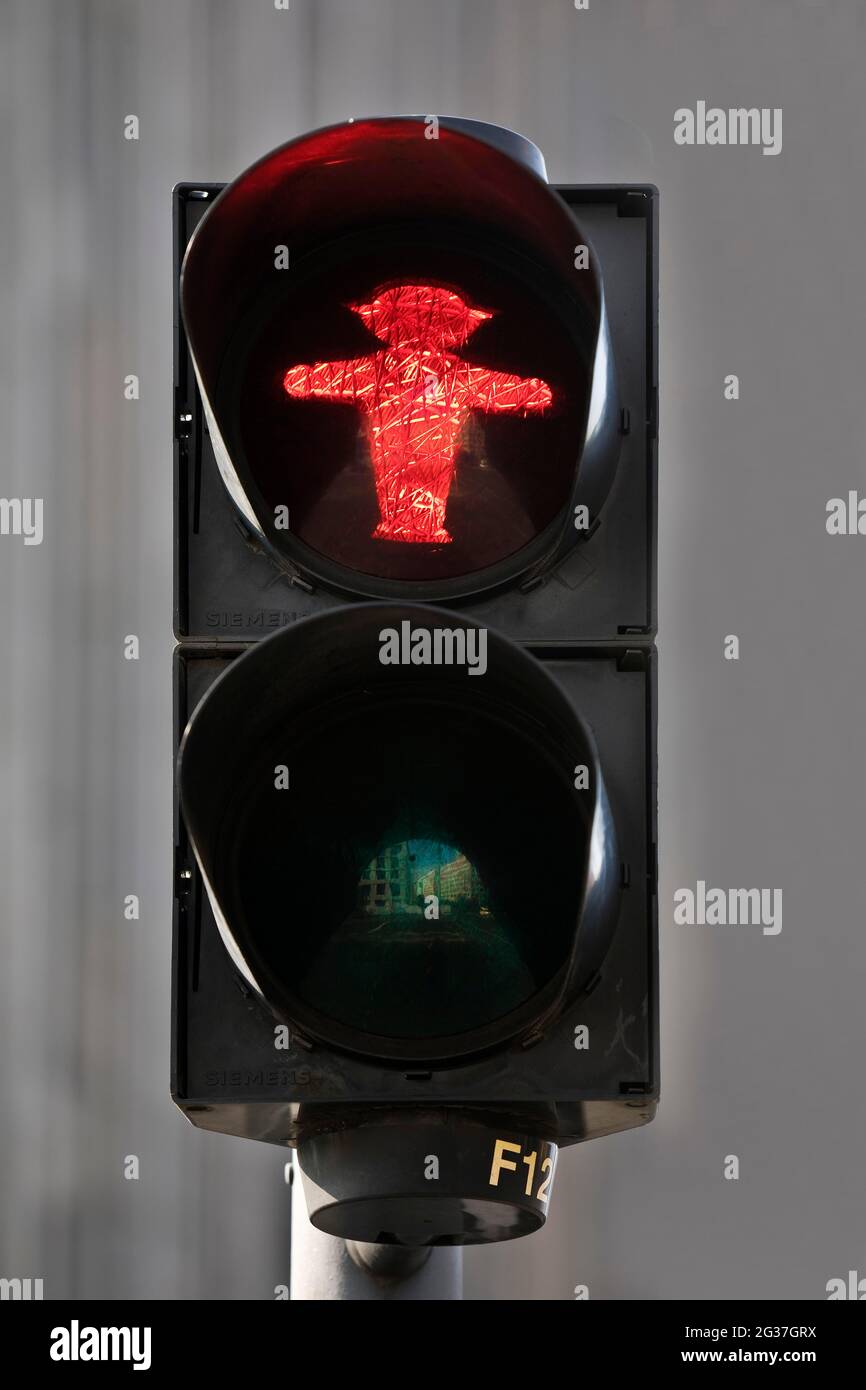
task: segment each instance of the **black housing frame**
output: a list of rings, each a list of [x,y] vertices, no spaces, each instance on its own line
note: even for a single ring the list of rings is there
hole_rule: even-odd
[[[275,1017],[235,970],[221,939],[175,797],[171,1090],[178,1105],[198,1127],[286,1145],[349,1123],[352,1112],[399,1107],[512,1117],[518,1129],[535,1113],[535,1129],[565,1145],[646,1123],[654,1116],[659,1092],[656,762],[656,579],[658,384],[658,191],[649,185],[568,185],[554,190],[577,214],[599,258],[622,406],[621,449],[616,478],[600,516],[581,542],[552,570],[481,598],[447,602],[479,626],[497,628],[528,648],[562,685],[596,738],[619,840],[623,889],[617,931],[601,969],[567,1010],[537,1035],[455,1065],[414,1069],[354,1056],[295,1036],[288,1051],[274,1049]],[[213,680],[246,648],[278,627],[352,601],[280,570],[246,525],[227,494],[212,452],[179,309],[179,273],[189,236],[224,184],[180,183],[174,191],[175,322],[174,329],[175,628],[175,752],[189,717]],[[574,1031],[581,1023],[589,1027],[590,1049],[576,1048]]]

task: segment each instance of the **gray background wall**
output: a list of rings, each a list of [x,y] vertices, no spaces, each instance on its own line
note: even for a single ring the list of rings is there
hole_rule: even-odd
[[[662,191],[660,785],[663,1103],[653,1126],[564,1154],[548,1228],[528,1241],[467,1254],[467,1297],[570,1298],[580,1282],[597,1298],[823,1297],[828,1278],[866,1267],[862,1085],[866,782],[862,739],[864,539],[825,534],[825,501],[865,484],[863,436],[866,14],[860,0],[592,0],[586,13],[561,0],[292,0],[288,14],[261,0],[2,0],[0,13],[0,495],[45,497],[45,539],[40,548],[0,536],[2,978],[0,995],[0,1274],[44,1278],[46,1297],[268,1298],[288,1276],[288,1195],[279,1151],[192,1130],[168,1102],[171,590],[170,188],[178,179],[228,180],[265,150],[306,129],[354,115],[397,111],[450,112],[515,126],[542,146],[555,181],[655,181]],[[773,159],[752,148],[677,148],[673,110],[703,99],[712,105],[784,107],[784,150]],[[783,933],[674,926],[672,893],[700,878],[717,885],[784,889]],[[141,636],[141,661],[123,661],[123,636]],[[124,401],[123,376],[140,374],[141,401]],[[123,920],[125,894],[141,895],[141,921]],[[740,374],[741,400],[722,399],[726,373]],[[140,1181],[123,1181],[124,1155],[140,1156]],[[723,660],[723,638],[740,635],[741,661]],[[123,117],[140,116],[140,142],[123,140]],[[723,1180],[724,1156],[740,1156],[740,1181]]]

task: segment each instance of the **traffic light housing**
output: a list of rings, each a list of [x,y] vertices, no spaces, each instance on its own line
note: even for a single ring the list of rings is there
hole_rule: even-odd
[[[641,1124],[653,1116],[658,1089],[655,872],[655,193],[649,189],[550,189],[527,142],[473,123],[440,124],[401,118],[337,126],[276,150],[228,187],[179,185],[174,201],[179,283],[176,343],[176,726],[180,749],[177,778],[173,1097],[199,1126],[298,1147],[312,1220],[336,1235],[417,1245],[510,1238],[544,1222],[559,1146]]]

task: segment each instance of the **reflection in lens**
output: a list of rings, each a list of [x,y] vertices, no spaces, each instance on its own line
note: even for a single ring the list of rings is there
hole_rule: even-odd
[[[488,891],[477,869],[456,848],[429,841],[406,841],[386,847],[371,863],[360,880],[357,909],[331,935],[303,981],[307,997],[321,998],[333,992],[334,977],[343,975],[366,996],[368,1023],[389,998],[406,987],[409,972],[416,973],[424,994],[437,996],[437,1030],[445,1033],[459,1031],[470,1016],[482,980],[484,990],[496,990],[503,1013],[515,1008],[534,990],[533,978],[504,919],[498,922],[490,907]],[[341,1015],[357,1010],[358,1001],[346,998],[341,1005]],[[411,1034],[411,1019],[405,1019],[400,1035]]]

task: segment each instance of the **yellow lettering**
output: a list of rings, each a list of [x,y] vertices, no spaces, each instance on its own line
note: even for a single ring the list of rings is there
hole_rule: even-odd
[[[533,1150],[529,1156],[523,1156],[523,1161],[528,1167],[528,1172],[525,1190],[527,1196],[531,1196],[532,1186],[538,1154]]]
[[[546,1157],[541,1166],[541,1172],[549,1171],[547,1177],[539,1188],[537,1195],[537,1200],[546,1202],[550,1199],[548,1190],[553,1177],[553,1163],[551,1157]]]
[[[498,1186],[500,1170],[506,1169],[512,1171],[517,1171],[517,1164],[503,1155],[507,1152],[520,1154],[520,1145],[509,1142],[498,1138],[495,1142],[493,1159],[489,1181],[489,1185]]]

